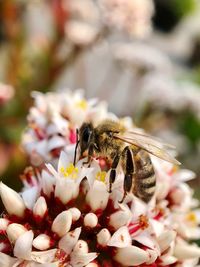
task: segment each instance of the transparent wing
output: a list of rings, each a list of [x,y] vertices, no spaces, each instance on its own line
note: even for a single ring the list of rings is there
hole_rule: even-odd
[[[127,143],[141,148],[149,153],[154,155],[162,159],[170,162],[177,165],[180,165],[180,162],[178,161],[166,151],[170,148],[174,148],[173,146],[166,144],[154,139],[153,137],[143,133],[135,132],[126,132],[122,135],[123,134],[115,134],[114,137],[123,141]]]

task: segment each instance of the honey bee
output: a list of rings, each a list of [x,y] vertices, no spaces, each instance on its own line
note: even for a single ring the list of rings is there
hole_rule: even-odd
[[[95,128],[92,123],[83,123],[79,130],[77,130],[77,140],[74,158],[74,165],[76,161],[77,148],[80,147],[80,157],[87,151],[87,161],[83,164],[90,164],[92,159],[95,157],[104,157],[111,160],[111,168],[109,180],[109,192],[112,193],[112,184],[114,183],[116,176],[116,169],[120,161],[124,172],[124,192],[123,197],[120,203],[124,202],[127,192],[131,192],[145,202],[149,202],[155,192],[156,184],[156,178],[155,173],[149,153],[157,157],[175,164],[180,164],[177,160],[170,155],[166,150],[170,145],[162,143],[143,133],[129,131],[119,122],[108,120],[104,120]]]

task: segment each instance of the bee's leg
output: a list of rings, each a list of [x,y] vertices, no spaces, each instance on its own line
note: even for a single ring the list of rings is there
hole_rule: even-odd
[[[76,162],[76,158],[78,146],[80,141],[78,139],[78,129],[76,129],[76,143],[74,155],[74,160],[73,163],[75,167]]]
[[[88,150],[88,154],[87,161],[82,163],[84,164],[82,165],[87,165],[88,163],[88,167],[90,167],[92,159],[93,151],[93,145],[90,145]]]
[[[128,191],[129,193],[132,187],[133,182],[134,166],[132,152],[129,146],[126,146],[123,151],[122,154],[122,156],[125,164],[124,168],[125,167],[124,187],[124,194],[122,200],[118,202],[121,203],[124,201],[124,200],[127,194]]]
[[[113,162],[112,162],[110,175],[109,180],[109,191],[107,192],[111,193],[112,191],[112,184],[114,183],[116,175],[116,169],[120,159],[120,154],[117,154],[114,158]]]

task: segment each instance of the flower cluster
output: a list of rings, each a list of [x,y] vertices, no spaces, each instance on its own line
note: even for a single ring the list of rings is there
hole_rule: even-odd
[[[73,44],[83,46],[89,45],[100,37],[104,37],[105,33],[109,31],[117,30],[122,32],[131,36],[142,37],[146,36],[151,29],[151,19],[154,12],[154,8],[152,0],[114,0],[110,1],[106,0],[97,0],[99,1],[87,0],[83,1],[79,0],[71,0],[69,1],[63,1],[63,6],[65,10],[69,12],[69,18],[66,23],[65,30],[66,36]]]
[[[131,35],[139,36],[143,36],[147,34],[151,28],[151,18],[153,14],[154,8],[152,0],[111,0],[112,1],[104,0],[99,0],[100,4],[102,8],[105,21],[109,26],[112,26],[129,33]]]
[[[22,142],[26,152],[30,157],[32,165],[39,166],[46,162],[51,162],[55,160],[55,165],[61,150],[65,148],[67,153],[70,149],[74,150],[74,144],[76,141],[76,129],[79,128],[84,121],[90,121],[95,124],[96,124],[103,119],[108,118],[115,118],[114,114],[108,113],[107,108],[107,104],[104,102],[98,102],[95,98],[87,101],[84,97],[84,93],[81,89],[74,92],[68,90],[57,93],[51,93],[43,94],[39,92],[34,92],[32,95],[35,101],[35,105],[30,110],[28,117],[28,127],[23,136]]]
[[[189,244],[188,239],[200,238],[199,219],[199,210],[192,210],[197,204],[192,197],[191,189],[183,181],[193,178],[194,174],[186,170],[177,170],[171,165],[153,157],[154,166],[157,177],[157,191],[150,203],[146,204],[131,194],[126,198],[123,204],[119,204],[123,191],[122,187],[123,181],[123,172],[119,169],[117,173],[117,179],[111,194],[108,193],[108,179],[109,173],[101,170],[99,162],[95,160],[90,167],[84,167],[82,158],[75,167],[69,159],[68,155],[62,151],[56,171],[51,164],[47,164],[47,169],[38,174],[32,169],[27,169],[23,176],[24,190],[20,195],[2,183],[0,187],[1,198],[7,211],[0,220],[1,246],[0,261],[3,266],[84,266],[168,266],[195,266],[200,256],[200,249],[194,245]]]
[[[200,214],[197,208],[199,202],[193,198],[193,192],[186,182],[195,177],[194,173],[188,170],[181,169],[152,155],[151,158],[157,180],[155,194],[149,203],[145,203],[130,192],[122,203],[124,174],[121,164],[116,169],[116,179],[112,188],[112,192],[108,194],[110,170],[103,158],[94,158],[90,166],[85,165],[86,158],[79,159],[74,167],[73,162],[75,144],[70,143],[70,130],[78,126],[85,120],[91,120],[94,124],[98,122],[97,116],[117,118],[107,112],[101,116],[101,109],[94,105],[94,101],[83,101],[83,96],[77,92],[73,93],[66,93],[41,95],[37,93],[36,106],[30,111],[29,120],[30,127],[27,134],[33,138],[32,148],[36,147],[40,140],[37,133],[43,133],[45,142],[48,142],[51,137],[51,133],[68,141],[64,144],[66,152],[61,151],[57,164],[51,164],[52,160],[40,168],[33,167],[27,168],[21,178],[24,185],[22,192],[18,193],[1,182],[0,187],[0,195],[6,210],[0,220],[0,265],[6,267],[61,267],[99,267],[125,266],[154,267],[190,267],[197,266],[200,256],[200,248],[189,241],[200,238]],[[63,133],[58,126],[64,125],[66,121],[66,137],[56,133]],[[133,127],[129,119],[121,121],[128,127]],[[91,104],[87,111],[82,111],[80,116],[80,105],[86,107]],[[27,141],[26,146],[30,146]]]

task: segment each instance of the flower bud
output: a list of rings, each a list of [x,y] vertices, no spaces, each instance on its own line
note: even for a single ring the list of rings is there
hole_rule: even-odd
[[[10,224],[7,228],[6,232],[11,243],[15,243],[15,242],[18,238],[20,236],[26,232],[27,230],[23,225],[15,223],[11,223],[13,224]]]
[[[100,266],[95,263],[89,263],[89,264],[84,267],[98,267]]]
[[[127,225],[127,224],[129,221],[131,217],[131,213],[128,209],[126,210],[120,210],[114,213],[110,216],[109,225],[113,227],[115,229],[117,229],[121,227],[122,226]]]
[[[58,215],[54,220],[52,226],[52,231],[59,235],[61,237],[63,236],[70,230],[72,222],[72,215],[70,211],[64,211]]]
[[[50,248],[51,242],[50,237],[48,235],[44,234],[41,234],[37,236],[33,241],[33,245],[36,249],[41,250],[46,250]]]
[[[78,241],[75,246],[73,250],[73,252],[79,254],[79,253],[84,254],[88,253],[88,245],[86,241],[82,240],[78,240]]]
[[[84,225],[87,227],[93,228],[97,226],[98,222],[98,220],[97,216],[93,213],[89,213],[85,215],[84,220]]]
[[[0,193],[2,201],[5,207],[5,208],[9,214],[18,216],[19,217],[23,217],[26,208],[24,202],[18,193],[13,190],[1,182],[0,185]]]
[[[124,266],[137,266],[148,261],[148,253],[143,250],[135,246],[129,246],[122,248],[118,248],[114,257],[114,258],[116,261]]]
[[[79,219],[81,215],[81,213],[79,209],[77,208],[71,208],[67,210],[70,211],[72,215],[72,220],[73,222],[79,220]]]
[[[41,196],[42,197],[39,197],[35,204],[33,208],[33,212],[34,216],[39,216],[37,217],[43,218],[47,211],[47,206],[45,198]]]
[[[97,235],[97,240],[98,244],[102,246],[102,247],[107,246],[108,243],[111,237],[111,235],[109,231],[105,228],[101,230]]]
[[[69,232],[62,237],[59,242],[58,246],[59,248],[64,250],[67,253],[65,254],[70,254],[78,240],[81,232],[81,227],[79,227],[74,230]]]

